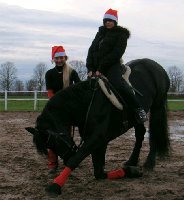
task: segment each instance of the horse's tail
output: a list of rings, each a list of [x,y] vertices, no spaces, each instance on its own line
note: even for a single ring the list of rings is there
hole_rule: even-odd
[[[167,95],[164,96],[166,97],[161,99],[163,100],[158,103],[154,102],[150,110],[150,121],[149,125],[150,137],[150,144],[154,146],[156,149],[157,154],[160,156],[165,156],[169,154],[170,146],[170,140],[168,128],[167,109]]]

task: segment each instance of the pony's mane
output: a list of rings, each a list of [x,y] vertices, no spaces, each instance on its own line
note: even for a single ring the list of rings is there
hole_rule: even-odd
[[[76,84],[74,84],[64,89],[59,92],[63,99],[65,99],[66,103],[69,99],[81,100],[80,101],[83,99],[84,99],[86,103],[87,100],[88,102],[91,97],[92,93],[92,89],[90,85],[90,81],[86,80],[87,81],[82,81]]]
[[[87,81],[82,81],[76,84],[74,84],[62,90],[61,93],[65,94],[70,93],[76,94],[77,93],[81,93],[88,90],[91,91],[90,82],[91,81],[85,80]]]
[[[45,107],[43,111],[45,113],[44,116],[49,118],[48,119],[50,120],[59,125],[59,121],[58,123],[54,120],[50,119],[54,116],[59,115],[59,116],[55,118],[58,118],[58,120],[62,118],[63,121],[67,121],[73,117],[74,113],[78,113],[82,116],[86,111],[88,107],[90,100],[91,100],[93,91],[90,86],[90,82],[88,81],[84,81],[77,83],[57,92],[48,102]],[[62,113],[63,115],[59,114],[57,113]]]

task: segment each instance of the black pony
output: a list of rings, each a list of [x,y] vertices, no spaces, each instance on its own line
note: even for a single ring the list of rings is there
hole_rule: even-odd
[[[84,81],[59,92],[52,98],[48,102],[40,116],[37,119],[36,128],[27,128],[27,130],[33,134],[34,142],[39,152],[47,154],[47,148],[53,149],[57,154],[63,158],[67,169],[57,177],[52,185],[47,188],[47,192],[59,194],[65,180],[72,170],[76,168],[82,160],[91,154],[94,168],[94,174],[97,179],[103,178],[107,178],[107,174],[104,171],[105,159],[105,155],[108,142],[114,139],[124,133],[129,129],[134,127],[136,140],[133,151],[129,159],[125,164],[128,166],[137,166],[140,151],[146,130],[143,124],[137,124],[133,113],[130,108],[125,106],[123,111],[118,110],[107,98],[104,94],[101,89],[95,89],[93,81]],[[152,60],[148,59],[139,59],[127,63],[131,69],[130,81],[133,87],[143,95],[135,93],[142,106],[149,115],[150,150],[147,158],[144,167],[149,169],[153,169],[155,165],[156,154],[164,156],[169,152],[169,137],[167,127],[167,94],[169,87],[169,79],[164,69],[159,64]],[[83,140],[77,151],[70,136],[70,126],[73,125],[79,127],[79,133]]]

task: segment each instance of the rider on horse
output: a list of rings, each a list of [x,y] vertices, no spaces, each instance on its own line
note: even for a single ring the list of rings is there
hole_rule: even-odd
[[[90,77],[94,75],[99,76],[102,74],[105,75],[115,88],[120,95],[123,100],[124,98],[126,102],[135,113],[136,117],[138,123],[144,123],[147,119],[146,113],[139,103],[132,89],[122,77],[124,65],[121,64],[121,58],[125,51],[127,44],[127,40],[130,36],[130,32],[127,29],[117,25],[118,21],[117,11],[110,9],[105,13],[103,20],[103,26],[99,27],[99,30],[96,35],[90,47],[88,52],[86,65],[88,70],[88,76]]]

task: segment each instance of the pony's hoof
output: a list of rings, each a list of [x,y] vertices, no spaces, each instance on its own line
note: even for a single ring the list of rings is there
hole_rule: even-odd
[[[139,167],[129,166],[124,166],[123,168],[125,171],[125,177],[130,178],[135,178],[142,177],[143,176],[143,172],[142,171]]]
[[[155,166],[149,163],[146,163],[143,165],[144,169],[144,170],[149,171],[153,171],[154,167]]]
[[[61,194],[61,188],[58,184],[54,183],[50,185],[44,190],[48,193],[49,196],[56,197]]]
[[[139,162],[133,162],[128,160],[128,162],[127,160],[124,164],[124,166],[135,166],[133,167],[137,166],[137,163]]]
[[[96,174],[94,175],[97,180],[106,179],[107,179],[107,174],[108,173],[104,172],[100,174]]]
[[[54,175],[57,174],[57,168],[51,168],[53,169],[49,169],[48,174]]]
[[[155,161],[151,161],[149,160],[145,162],[143,166],[145,170],[149,171],[153,171],[153,170],[155,166]]]

